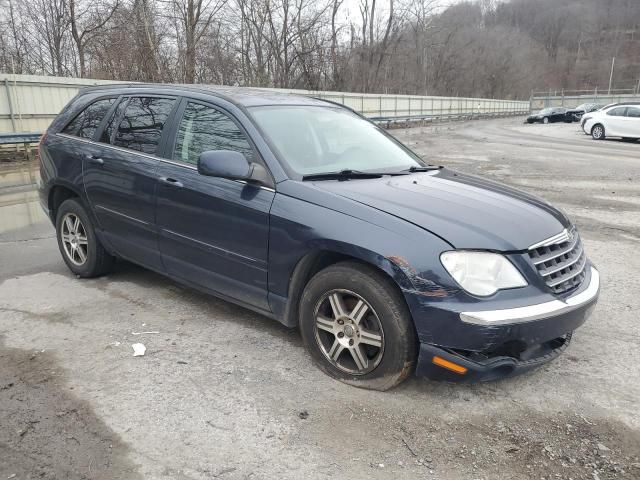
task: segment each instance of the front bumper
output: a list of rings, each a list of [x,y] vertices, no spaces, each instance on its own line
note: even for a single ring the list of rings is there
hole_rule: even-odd
[[[498,310],[488,310],[458,313],[455,339],[450,335],[434,335],[433,339],[443,339],[446,343],[434,342],[421,343],[416,375],[438,380],[464,382],[493,380],[524,372],[556,358],[569,344],[572,332],[584,323],[596,304],[600,288],[599,272],[591,266],[587,285],[575,294],[563,300],[558,299],[538,304]]]

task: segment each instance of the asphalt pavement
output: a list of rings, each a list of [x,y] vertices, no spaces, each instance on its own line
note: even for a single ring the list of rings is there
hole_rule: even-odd
[[[120,262],[113,273],[101,279],[81,280],[70,274],[59,255],[52,226],[41,212],[32,183],[36,173],[31,165],[0,164],[0,478],[209,479],[348,479],[639,479],[640,475],[640,339],[637,313],[640,309],[640,143],[596,142],[580,132],[577,125],[523,125],[521,117],[395,130],[391,131],[431,162],[496,179],[541,196],[564,209],[579,226],[588,254],[601,271],[603,285],[600,301],[591,319],[575,333],[571,346],[561,358],[533,372],[504,381],[472,385],[451,385],[413,378],[390,392],[370,392],[338,383],[316,369],[304,349],[299,333],[232,304],[195,292],[157,274]],[[147,355],[133,358],[133,343],[145,343]]]

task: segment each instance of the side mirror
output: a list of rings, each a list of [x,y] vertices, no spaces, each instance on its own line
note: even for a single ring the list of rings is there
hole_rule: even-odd
[[[239,152],[223,150],[218,150],[214,151],[205,151],[199,157],[197,167],[200,174],[208,176],[219,177],[237,180],[248,180],[251,172],[251,165],[243,154]]]
[[[220,150],[214,151],[205,151],[199,156],[197,168],[199,173],[203,175],[257,183],[267,185],[271,185],[272,181],[270,176],[266,169],[261,165],[257,163],[250,163],[242,153],[233,151]]]

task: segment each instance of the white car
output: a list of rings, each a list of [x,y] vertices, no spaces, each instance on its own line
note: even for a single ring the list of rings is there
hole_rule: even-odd
[[[585,115],[582,120],[582,127],[585,133],[592,136],[595,140],[601,140],[607,137],[620,137],[624,139],[640,139],[640,104],[632,103],[627,104],[616,104],[608,106],[598,111]]]

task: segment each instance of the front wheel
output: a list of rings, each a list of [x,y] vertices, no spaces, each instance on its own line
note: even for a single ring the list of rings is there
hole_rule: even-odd
[[[543,120],[543,124],[548,124],[549,122],[550,121],[548,117],[544,117]]]
[[[597,140],[601,140],[605,138],[605,131],[604,126],[600,124],[597,124],[593,126],[591,133],[593,139]]]
[[[328,375],[345,383],[368,389],[387,390],[402,382],[412,371],[417,355],[417,339],[408,308],[402,296],[388,278],[373,268],[354,262],[344,262],[329,267],[321,271],[310,280],[303,293],[300,306],[300,326],[303,339],[315,363]]]
[[[63,202],[58,209],[56,219],[56,231],[59,248],[63,258],[69,269],[76,275],[87,278],[94,277],[107,273],[110,269],[114,259],[104,248],[97,237],[90,218],[81,202],[74,197]]]

